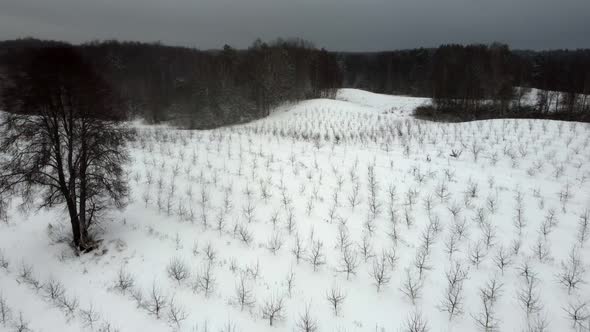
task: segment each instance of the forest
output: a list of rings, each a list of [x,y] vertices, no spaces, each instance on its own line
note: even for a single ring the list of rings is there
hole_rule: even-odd
[[[527,117],[590,121],[590,50],[518,51],[503,44],[443,45],[434,49],[417,49],[370,53],[329,52],[301,39],[278,39],[271,42],[256,41],[247,49],[239,50],[226,45],[220,50],[202,50],[151,43],[108,41],[96,41],[75,46],[124,100],[130,114],[154,123],[164,122],[191,128],[209,128],[245,122],[266,116],[272,108],[282,103],[314,98],[332,98],[338,88],[346,87],[362,89],[378,93],[428,97],[433,99],[433,104],[416,110],[419,117],[465,120],[505,117]],[[60,42],[29,39],[0,42],[0,86],[10,84],[10,76],[24,66],[38,48],[65,44]],[[538,89],[534,104],[523,104],[522,99],[533,88]]]

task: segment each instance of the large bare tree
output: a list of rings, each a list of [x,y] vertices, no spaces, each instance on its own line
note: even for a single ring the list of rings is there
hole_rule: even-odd
[[[122,208],[126,202],[128,190],[124,166],[129,157],[124,144],[130,133],[122,122],[125,115],[108,85],[74,49],[68,46],[39,49],[29,63],[18,70],[14,70],[2,92],[2,109],[6,112],[0,115],[0,196],[21,196],[25,205],[34,205],[41,208],[65,205],[71,221],[73,243],[76,248],[83,251],[92,249],[96,244],[89,234],[89,227],[111,206]]]

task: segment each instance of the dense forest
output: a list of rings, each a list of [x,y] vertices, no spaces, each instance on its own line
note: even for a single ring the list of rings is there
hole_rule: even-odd
[[[227,45],[220,51],[202,51],[181,47],[171,47],[158,44],[110,41],[89,43],[74,47],[86,58],[123,99],[130,113],[154,123],[167,122],[193,128],[208,128],[226,124],[238,123],[265,116],[275,106],[281,103],[311,98],[334,97],[337,88],[342,86],[341,74],[334,54],[319,50],[303,40],[293,39],[289,40],[277,40],[270,43],[256,41],[246,50],[237,50]],[[65,45],[62,43],[26,39],[0,43],[0,74],[3,78],[1,85],[9,85],[12,77],[29,62],[39,48]]]
[[[371,53],[339,53],[318,49],[311,43],[299,39],[279,40],[267,43],[257,40],[246,50],[239,50],[227,45],[220,50],[208,51],[150,43],[108,41],[94,42],[73,46],[89,60],[125,101],[130,113],[152,122],[170,122],[193,128],[205,128],[246,121],[265,116],[275,106],[282,103],[310,98],[333,97],[338,87],[358,88],[380,93],[432,97],[433,105],[420,110],[418,114],[429,118],[450,114],[460,120],[496,117],[516,117],[527,116],[590,121],[590,50],[514,51],[502,44],[480,45],[442,45],[435,49],[418,49]],[[10,84],[10,77],[27,62],[38,48],[59,45],[64,43],[29,39],[0,42],[0,86]],[[521,103],[523,97],[532,87],[543,91],[537,92],[535,105]]]
[[[433,106],[423,108],[419,114],[429,117],[445,114],[460,120],[499,117],[538,117],[590,121],[590,50],[512,51],[506,45],[495,43],[490,45],[443,45],[435,49],[420,49],[364,54],[338,54],[345,86],[358,88],[380,93],[413,95],[433,98]],[[535,105],[523,104],[523,98],[533,88],[538,89]]]

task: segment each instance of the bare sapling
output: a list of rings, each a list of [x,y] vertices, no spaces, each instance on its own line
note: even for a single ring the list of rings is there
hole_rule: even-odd
[[[421,247],[417,249],[416,255],[414,261],[414,266],[418,272],[418,276],[420,280],[423,280],[424,276],[424,272],[429,271],[433,268],[429,265],[429,255],[427,251],[424,247]]]
[[[390,282],[391,278],[388,261],[388,257],[384,251],[380,256],[374,258],[373,260],[372,269],[370,273],[378,292],[380,292],[381,288],[386,285]]]
[[[239,281],[236,283],[235,292],[235,298],[237,303],[240,307],[241,312],[246,308],[250,308],[254,306],[255,302],[255,299],[253,290],[249,283],[245,273],[241,273]]]
[[[91,330],[94,330],[94,328],[100,319],[100,315],[99,314],[94,308],[93,304],[91,303],[90,303],[87,309],[81,309],[79,313],[79,315],[81,319],[83,325]]]
[[[274,256],[282,247],[284,242],[282,236],[280,232],[275,230],[271,235],[267,242],[267,248]]]
[[[558,279],[561,284],[567,288],[569,294],[571,294],[572,290],[577,290],[580,284],[584,283],[583,275],[584,276],[585,270],[579,251],[581,250],[575,246],[570,250],[567,259],[561,262],[561,270],[558,275]]]
[[[501,246],[497,251],[495,256],[493,258],[494,263],[500,270],[502,275],[504,275],[504,273],[507,267],[509,267],[512,263],[512,257],[507,249],[503,246]]]
[[[338,316],[341,311],[342,304],[346,297],[346,295],[341,289],[339,286],[334,286],[326,293],[326,298],[330,304],[335,316]]]
[[[261,310],[263,319],[267,319],[269,321],[269,325],[272,326],[278,321],[284,319],[285,310],[284,297],[277,294],[273,294],[266,299],[262,305]]]
[[[311,305],[307,305],[303,313],[300,314],[298,319],[296,323],[296,328],[298,332],[317,332],[318,330],[318,324],[316,319],[312,317],[310,310]]]
[[[517,299],[523,309],[528,317],[541,311],[542,305],[540,298],[540,294],[538,288],[539,280],[535,277],[531,277],[526,279],[521,288],[517,292]]]
[[[11,319],[12,311],[9,307],[7,302],[2,293],[0,291],[0,324],[5,327],[10,320]]]
[[[318,240],[313,240],[311,248],[309,258],[309,262],[312,264],[314,272],[322,265],[326,263],[325,259],[324,246],[322,241]]]
[[[454,262],[449,270],[446,271],[447,286],[445,290],[443,299],[441,302],[440,307],[441,311],[446,311],[449,315],[449,319],[451,320],[455,317],[463,313],[464,299],[463,283],[467,278],[468,272],[460,263]]]
[[[589,307],[587,302],[578,301],[578,302],[569,303],[567,307],[563,308],[572,324],[572,327],[578,331],[587,331],[590,326],[588,326],[590,317],[590,312]]]
[[[150,291],[146,301],[146,305],[145,307],[148,312],[154,315],[159,319],[163,311],[166,307],[168,303],[167,297],[156,283],[155,280]]]
[[[371,258],[375,256],[372,243],[371,244],[371,239],[366,232],[363,236],[361,244],[359,245],[360,249],[360,251],[364,259],[365,263]]]
[[[214,275],[213,268],[213,264],[209,262],[204,264],[204,265],[196,276],[196,280],[193,286],[193,291],[202,291],[205,297],[209,297],[214,290],[216,283],[216,279]]]
[[[183,322],[188,319],[188,314],[184,307],[183,307],[176,302],[174,296],[170,300],[168,305],[167,316],[168,323],[172,328],[176,330],[180,330]]]
[[[421,294],[422,286],[422,282],[420,278],[408,268],[406,270],[406,274],[405,278],[402,282],[400,289],[400,291],[408,297],[414,306],[416,304],[416,300],[420,298]]]
[[[300,236],[299,233],[296,233],[294,242],[293,246],[291,250],[291,253],[295,256],[297,264],[299,264],[300,260],[304,258],[306,254],[304,245],[303,241]]]
[[[403,332],[429,332],[429,325],[428,323],[420,311],[416,310],[409,314],[411,315],[407,318],[405,326]]]
[[[170,262],[167,267],[167,271],[168,275],[172,280],[176,281],[179,285],[190,277],[190,273],[186,263],[179,258],[173,258]]]
[[[337,271],[341,273],[345,273],[348,281],[351,275],[356,275],[356,270],[359,264],[358,255],[355,249],[351,246],[345,246],[341,251],[341,260]]]

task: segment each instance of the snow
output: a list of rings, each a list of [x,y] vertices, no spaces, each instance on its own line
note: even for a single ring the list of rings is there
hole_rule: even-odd
[[[103,245],[100,251],[77,258],[56,236],[68,232],[65,212],[53,210],[23,212],[13,206],[8,224],[0,224],[0,250],[9,263],[8,269],[0,269],[0,292],[16,318],[21,311],[33,331],[98,331],[107,324],[124,331],[297,331],[298,320],[308,305],[320,331],[405,331],[406,321],[414,311],[422,313],[432,331],[478,331],[474,318],[481,312],[480,290],[494,275],[503,286],[494,310],[501,331],[524,331],[539,315],[526,315],[517,297],[526,284],[518,269],[528,261],[539,282],[534,289],[543,306],[539,313],[554,331],[573,331],[564,309],[571,303],[590,300],[590,285],[586,282],[570,293],[558,281],[562,263],[578,240],[580,216],[590,207],[590,128],[588,124],[541,120],[492,120],[449,124],[415,120],[408,115],[412,107],[428,101],[419,98],[380,95],[343,88],[335,100],[315,99],[284,107],[264,119],[247,124],[209,131],[191,131],[137,124],[141,138],[130,146],[133,159],[130,175],[133,202],[123,211],[112,213],[111,220],[101,224]],[[125,293],[114,286],[121,269],[134,278],[134,289],[142,293],[146,302],[154,284],[187,313],[179,327],[169,321],[167,306],[159,319],[134,300],[129,289]],[[430,249],[420,298],[413,304],[401,290],[408,269],[415,272],[415,258],[423,244],[423,236],[438,220],[440,225]],[[447,284],[445,274],[453,262],[461,262],[469,271],[463,286],[463,314],[451,319],[440,307]],[[51,279],[64,283],[66,296],[79,299],[79,310],[71,315],[21,276],[23,264],[32,268],[34,278],[44,285]],[[372,276],[374,258],[364,259],[360,253],[364,237],[368,238],[376,257],[395,249],[398,259],[394,267],[387,266],[391,280],[378,291]],[[359,264],[349,279],[341,271],[341,251],[338,245],[338,229],[346,227]],[[478,268],[469,261],[470,250],[486,233],[477,219],[479,209],[496,235]],[[297,236],[304,242],[308,258],[312,244],[321,241],[326,262],[315,270],[307,258],[297,262],[292,252]],[[272,296],[284,297],[284,316],[271,327],[260,311],[266,300]],[[205,250],[210,244],[217,256],[211,261],[215,285],[210,295],[194,284],[209,262]],[[493,261],[501,246],[508,250],[519,237],[523,244],[503,274]],[[380,214],[370,222],[368,167],[374,165]],[[241,310],[236,301],[236,286],[243,274],[256,303]],[[168,277],[167,266],[174,258],[185,262],[192,275],[180,283]],[[451,262],[445,244],[454,229],[464,221],[467,229]],[[335,316],[325,295],[334,286],[346,293],[339,316]],[[557,221],[545,240],[538,234],[550,209],[554,209]],[[522,197],[521,211],[526,223],[520,236],[514,223],[518,196]],[[590,242],[579,249],[583,266],[590,270]],[[355,181],[358,177],[360,202],[353,210],[349,202]],[[269,250],[269,242],[276,233],[284,244],[275,254]],[[94,309],[97,320],[91,328],[80,310]],[[550,252],[541,261],[535,253],[536,244],[543,243]],[[239,228],[246,229],[253,238],[248,245],[240,239]],[[436,193],[445,183],[450,196],[441,200]],[[286,278],[293,271],[294,285],[289,295]],[[396,199],[390,204],[388,188],[395,185]],[[448,209],[456,205],[462,210],[455,219]],[[394,223],[400,239],[396,242],[390,237]],[[261,191],[265,185],[271,195],[265,201]],[[390,221],[389,206],[396,211],[395,221]],[[225,214],[224,195],[232,201]],[[458,158],[450,157],[452,150],[463,151]],[[433,206],[429,213],[426,206],[429,195]],[[476,195],[465,194],[476,185]],[[218,230],[220,215],[226,224]],[[0,330],[12,330],[12,321]],[[497,209],[491,209],[489,201],[496,201]],[[275,226],[271,220],[275,213],[279,216]],[[291,212],[293,224],[290,232],[288,222]],[[207,197],[203,210],[202,194]]]
[[[430,103],[430,98],[426,98],[403,96],[399,96],[379,94],[357,89],[340,89],[337,94],[336,99],[350,102],[354,104],[366,106],[377,110],[383,113],[389,113],[396,114],[400,116],[410,116],[416,108]]]

